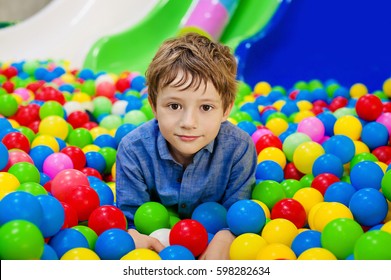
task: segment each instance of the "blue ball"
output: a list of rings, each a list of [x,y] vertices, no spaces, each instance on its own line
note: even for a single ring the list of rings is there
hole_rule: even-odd
[[[349,204],[349,208],[353,215],[355,220],[359,223],[364,226],[368,226],[372,227],[383,222],[387,215],[388,211],[388,206],[387,201],[383,194],[379,191],[375,189],[371,188],[365,188],[357,191],[352,197]]]
[[[116,228],[112,228],[105,231],[99,235],[96,241],[95,246],[95,251],[99,256],[103,260],[119,260],[125,255],[131,251],[135,249],[135,244],[133,239],[127,231],[120,229]]]
[[[322,247],[321,242],[321,234],[319,231],[313,230],[307,230],[298,234],[293,240],[291,246],[291,248],[297,256],[298,256],[305,251],[311,248]]]
[[[106,162],[104,156],[100,153],[96,151],[90,151],[86,153],[85,152],[86,162],[86,167],[90,167],[96,169],[99,173],[103,173],[105,171],[106,167]]]
[[[66,228],[61,230],[53,236],[50,240],[48,244],[54,249],[58,257],[60,258],[68,251],[72,249],[81,247],[82,248],[89,248],[89,246],[88,242],[86,238],[82,233],[75,229],[70,228]]]
[[[324,201],[327,202],[338,202],[343,204],[348,207],[351,198],[356,191],[356,190],[351,184],[346,182],[340,181],[341,182],[336,182],[330,185],[325,192],[324,197]]]
[[[146,78],[144,76],[140,75],[135,77],[131,80],[131,89],[133,89],[140,92],[144,89],[146,85],[145,86]]]
[[[115,133],[115,136],[114,136],[117,146],[118,146],[123,137],[136,128],[137,126],[133,124],[127,123],[125,124],[123,124],[118,127]]]
[[[227,223],[229,228],[233,234],[237,236],[244,233],[260,233],[266,222],[266,217],[264,211],[261,206],[257,203],[251,200],[240,200],[232,204],[229,208],[227,212]]]
[[[363,127],[361,134],[361,141],[365,143],[371,151],[381,146],[386,146],[388,142],[389,138],[388,130],[387,130],[386,126],[381,123],[377,122],[370,122]]]
[[[100,206],[107,205],[113,205],[114,203],[114,196],[113,192],[109,186],[101,180],[97,179],[96,181],[90,182],[90,186],[96,191],[99,197],[100,202]]]
[[[331,112],[326,111],[317,115],[317,118],[322,121],[323,124],[325,128],[325,135],[328,136],[333,136],[334,134],[334,125],[337,119]]]
[[[365,188],[372,188],[378,190],[381,188],[381,183],[384,173],[380,166],[376,163],[372,161],[363,161],[354,165],[350,172],[350,179],[351,183],[357,190]]]
[[[298,107],[296,102],[289,100],[287,100],[285,104],[281,107],[281,113],[282,113],[289,117],[291,115],[294,113],[299,112],[299,107]]]
[[[93,80],[95,79],[95,75],[93,71],[92,70],[87,68],[83,68],[83,70],[82,68],[78,74],[78,77],[84,80]]]
[[[180,245],[170,245],[165,248],[161,251],[159,252],[159,256],[160,256],[162,260],[195,260],[195,258],[191,251],[185,247]]]
[[[132,95],[129,95],[124,98],[128,103],[126,107],[125,112],[128,112],[132,110],[140,110],[143,105],[143,104],[140,98],[136,96]]]
[[[108,134],[101,134],[94,139],[93,144],[101,148],[106,147],[110,147],[116,149],[117,149],[117,143],[114,137]]]
[[[327,153],[325,153],[317,158],[314,162],[313,164],[312,171],[313,175],[316,176],[323,173],[331,173],[339,178],[343,177],[344,167],[340,158],[333,154]]]
[[[51,246],[45,243],[44,246],[44,250],[42,255],[40,259],[43,260],[59,260],[59,259],[56,252],[55,251]]]
[[[193,212],[191,218],[199,222],[204,226],[208,233],[215,234],[220,230],[228,227],[226,219],[227,217],[227,211],[225,207],[220,204],[216,202],[206,202],[197,206]]]
[[[270,160],[264,160],[258,164],[256,169],[256,173],[255,175],[257,180],[273,180],[278,182],[282,182],[284,179],[284,172],[282,168],[277,162]]]
[[[43,186],[49,181],[52,179],[46,174],[42,172],[40,172],[40,180],[39,184]]]
[[[249,121],[241,121],[236,125],[244,131],[248,133],[251,136],[257,129],[256,125],[253,122]]]
[[[324,148],[326,154],[327,153],[333,154],[340,158],[343,164],[347,163],[351,161],[355,154],[355,147],[354,143],[352,139],[344,135],[334,135],[322,143],[322,147]]]
[[[43,210],[41,205],[36,196],[24,191],[16,191],[7,194],[0,201],[0,226],[12,220],[26,220],[34,224],[39,228],[41,226],[43,219]]]
[[[29,154],[32,159],[34,163],[34,164],[40,172],[43,172],[43,164],[46,158],[50,155],[54,153],[54,152],[49,146],[43,145],[38,145],[30,149]]]
[[[45,238],[50,237],[54,235],[61,230],[65,220],[65,212],[63,207],[59,200],[52,196],[48,195],[38,195],[37,198],[43,210],[43,219],[42,223],[40,227],[42,234]]]
[[[9,155],[7,147],[1,142],[0,143],[0,170],[2,170],[7,165],[9,157]]]

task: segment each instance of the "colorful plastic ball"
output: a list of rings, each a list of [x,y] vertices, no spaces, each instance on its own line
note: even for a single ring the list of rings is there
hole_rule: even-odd
[[[351,168],[350,172],[350,176],[351,184],[358,190],[365,188],[372,188],[378,191],[381,187],[381,182],[384,175],[383,171],[379,165],[372,161],[361,161],[356,164]]]
[[[39,183],[40,181],[40,175],[39,171],[32,163],[26,162],[18,162],[13,165],[8,169],[8,173],[12,174],[17,178],[20,183],[30,182],[34,182]]]
[[[258,141],[263,135],[270,134],[272,135],[273,134],[270,130],[265,127],[264,127],[257,129],[251,136],[251,137],[254,143],[257,143]],[[257,150],[258,152],[258,149]]]
[[[257,255],[260,250],[267,246],[267,242],[260,235],[252,233],[245,233],[236,237],[232,243],[230,247],[229,254],[230,260],[255,260]]]
[[[43,145],[37,145],[30,150],[29,154],[33,161],[35,166],[37,167],[40,172],[43,172],[43,164],[46,158],[50,155],[54,153],[54,152],[49,146]]]
[[[336,202],[324,202],[316,209],[315,207],[310,211],[310,217],[313,211],[312,219],[309,218],[308,220],[310,228],[322,232],[325,226],[330,222],[335,219],[340,218],[346,218],[353,219],[353,215],[351,211],[348,207],[343,204]]]
[[[59,102],[51,100],[45,102],[40,106],[39,111],[39,115],[40,119],[43,119],[49,116],[57,116],[61,118],[64,118],[64,110],[62,106]]]
[[[79,147],[73,146],[68,146],[64,148],[60,150],[60,152],[67,155],[72,161],[73,165],[73,168],[81,170],[86,164],[86,157],[84,153]]]
[[[86,167],[90,167],[95,169],[102,173],[106,170],[106,161],[102,153],[100,153],[96,151],[90,151],[85,153],[86,161]]]
[[[2,144],[0,145],[4,145],[8,150],[15,149],[19,149],[24,151],[29,154],[30,148],[30,143],[28,139],[25,135],[20,132],[8,132],[1,140]]]
[[[158,253],[150,249],[142,248],[138,248],[131,251],[122,257],[120,260],[145,260],[161,260],[161,258]]]
[[[65,220],[65,212],[63,207],[61,203],[57,199],[52,196],[48,195],[38,195],[37,198],[43,210],[43,216],[42,214],[43,219],[41,224],[39,227],[42,233],[45,238],[50,237],[54,235],[59,232],[63,225]]]
[[[31,144],[31,148],[33,148],[40,145],[45,145],[52,149],[54,153],[55,152],[59,152],[60,150],[59,144],[58,143],[55,137],[51,135],[41,134],[36,136]]]
[[[391,159],[391,147],[389,146],[380,146],[382,147],[378,147],[373,150],[372,153],[379,161],[387,164]]]
[[[350,162],[350,169],[354,169],[353,168],[356,164],[360,162],[367,161],[377,162],[378,160],[376,157],[376,156],[369,152],[364,152],[359,154],[358,154],[354,156]]]
[[[114,136],[117,146],[124,136],[134,129],[136,128],[136,126],[132,124],[122,124],[122,125],[118,127],[115,133],[115,136]]]
[[[319,114],[318,113],[317,117],[320,121],[321,120],[325,128],[325,136],[330,136],[330,137],[334,135],[334,125],[337,119],[331,112],[324,112]]]
[[[67,138],[69,132],[68,123],[62,118],[58,116],[48,116],[41,120],[38,130],[40,134],[51,135],[57,137],[63,140]]]
[[[116,160],[116,149],[115,149],[111,147],[102,147],[104,148],[100,148],[99,153],[102,154],[105,160],[106,166],[105,170],[102,172],[105,174],[109,174],[111,171],[111,169]]]
[[[84,236],[83,234],[76,230],[75,229],[67,228],[68,229],[63,229],[56,234],[50,239],[48,244],[55,250],[59,258],[60,258],[67,252],[72,249],[77,248],[89,248],[87,240]]]
[[[297,256],[301,255],[303,252],[311,248],[313,248],[322,247],[321,240],[321,234],[319,231],[313,230],[305,230],[296,235],[292,242],[291,247],[295,254]]]
[[[312,173],[312,168],[314,163],[317,158],[325,153],[325,151],[321,145],[316,142],[310,141],[309,142],[305,142],[298,145],[294,152],[293,157],[293,162],[298,170],[304,174],[308,174]]]
[[[129,123],[138,126],[148,120],[146,116],[142,111],[138,110],[131,110],[124,115],[123,119],[123,123]]]
[[[230,206],[227,212],[227,224],[231,231],[235,235],[239,235],[245,233],[259,233],[265,225],[266,221],[266,217],[262,207],[254,201],[250,200],[239,200]]]
[[[0,170],[1,170],[6,167],[6,166],[8,162],[9,156],[8,149],[1,141],[0,144]]]
[[[389,134],[387,129],[386,126],[378,122],[371,122],[363,126],[361,137],[361,141],[365,143],[371,151],[379,147],[388,145],[387,144],[389,139]]]
[[[101,259],[106,260],[118,260],[131,251],[135,249],[135,244],[132,237],[130,235],[126,230],[116,228],[112,228],[105,231],[99,235],[96,241],[95,246],[95,251]]]
[[[46,189],[40,184],[35,182],[26,182],[21,184],[17,187],[16,191],[22,191],[30,193],[36,196],[41,195],[47,195],[48,193]]]
[[[3,198],[0,202],[0,225],[10,221],[19,219],[28,221],[34,224],[38,227],[40,227],[42,223],[43,219],[43,210],[36,196],[26,192],[20,191],[12,192],[3,197]]]
[[[312,169],[312,173],[315,177],[318,175],[323,173],[327,173],[332,174],[339,178],[341,178],[343,174],[344,170],[344,167],[342,162],[339,157],[333,154],[327,153],[325,153],[317,158],[314,162]]]
[[[40,260],[59,260],[59,259],[56,252],[55,251],[51,246],[46,243],[44,245],[44,249],[42,254]]]
[[[318,142],[324,137],[325,133],[325,128],[321,120],[316,117],[309,117],[300,121],[298,124],[297,132],[299,133],[303,133],[307,135],[311,138],[312,141],[317,142]]]
[[[281,182],[281,187],[283,188],[286,198],[292,198],[293,196],[299,189],[303,188],[303,187],[299,181],[295,179],[287,179]]]
[[[327,202],[338,202],[344,204],[344,205],[349,207],[349,203],[351,198],[356,191],[356,189],[349,183],[341,181],[333,183],[327,188],[327,189],[324,194],[324,201]]]
[[[315,176],[311,184],[311,187],[317,189],[323,195],[324,195],[329,186],[334,183],[339,182],[340,180],[338,177],[333,174],[329,173],[322,173],[316,176]]]
[[[165,206],[160,203],[151,201],[145,203],[138,207],[134,215],[134,223],[137,230],[141,233],[148,235],[154,231],[161,228],[169,228],[169,214]]]
[[[386,232],[381,230],[373,230],[365,233],[358,239],[355,245],[354,250],[354,260],[391,260],[391,233]]]
[[[67,169],[59,172],[53,179],[51,185],[51,191],[52,193],[55,197],[59,195],[64,192],[71,187],[77,185],[89,185],[89,182],[87,176],[80,171],[75,169]]]
[[[279,149],[283,149],[282,142],[279,137],[273,134],[265,134],[261,136],[260,136],[256,143],[256,150],[258,155],[263,149],[270,147],[274,147]]]
[[[227,227],[227,221],[226,219],[227,215],[227,211],[225,207],[220,204],[216,202],[206,202],[197,206],[194,210],[192,214],[191,219],[195,220],[199,222],[204,226],[208,233],[216,234],[220,230]]]
[[[354,142],[350,138],[345,135],[334,135],[321,144],[322,145],[326,153],[332,154],[337,156],[338,157],[339,157],[343,164],[347,163],[352,160],[352,159],[355,155],[355,147]]]
[[[256,179],[261,180],[273,180],[279,182],[281,182],[284,178],[284,172],[281,166],[276,162],[272,160],[264,160],[257,165],[256,172],[255,177],[256,175]]]
[[[359,97],[356,103],[355,108],[358,116],[362,119],[368,121],[373,121],[377,119],[381,114],[383,110],[383,104],[379,97],[375,95],[371,94],[366,94],[366,95]]]
[[[297,169],[293,162],[288,162],[285,168],[284,169],[284,178],[286,179],[290,179],[299,180],[305,175],[302,173],[298,170]]]
[[[286,196],[282,187],[278,182],[270,180],[265,180],[258,183],[257,183],[252,192],[252,198],[260,201],[266,204],[269,209],[272,209],[275,204],[276,203],[280,200],[286,197]]]
[[[15,191],[20,184],[19,179],[18,181],[17,177],[12,174],[5,172],[0,172],[0,200],[2,200],[4,196],[5,196],[10,193]]]
[[[160,256],[162,260],[195,260],[195,258],[190,250],[183,246],[179,245],[170,245],[165,248],[161,251],[159,252],[159,256]]]
[[[357,117],[350,115],[346,115],[337,119],[334,125],[334,134],[337,135],[344,135],[348,137],[353,140],[357,140],[360,138],[362,130],[362,125],[360,121]]]
[[[165,247],[169,246],[169,237],[171,229],[166,228],[162,228],[154,231],[148,236],[155,238]]]
[[[93,143],[93,139],[90,132],[87,129],[83,128],[77,128],[69,132],[67,139],[68,144],[72,146],[76,146],[80,148],[82,148],[88,145]]]
[[[64,254],[60,259],[61,260],[100,260],[99,256],[93,250],[86,248],[80,247],[82,248],[75,248],[71,249]]]
[[[115,138],[112,136],[108,134],[103,134],[98,136],[94,139],[93,144],[96,145],[101,148],[108,147],[115,149],[117,148],[117,144]]]
[[[282,169],[284,169],[286,165],[287,159],[286,161],[286,157],[284,153],[281,149],[273,147],[268,147],[264,149],[258,154],[257,161],[259,163],[266,160],[270,160],[274,161],[280,165]]]
[[[85,111],[81,110],[77,110],[70,113],[69,114],[66,119],[66,121],[70,124],[73,129],[81,128],[90,121],[90,117],[89,116]]]
[[[107,184],[100,180],[95,181],[90,183],[91,188],[95,190],[99,196],[100,206],[107,205],[113,205],[114,203],[114,195],[111,189]]]
[[[44,250],[44,239],[38,227],[34,224],[26,220],[20,219],[16,219],[7,222],[0,227],[0,260],[39,260]]]
[[[43,162],[42,171],[46,174],[52,179],[57,175],[60,171],[68,169],[73,169],[73,163],[71,159],[68,155],[65,154],[60,152],[50,154]]]
[[[354,220],[345,218],[339,218],[331,221],[325,226],[322,232],[321,237],[321,241],[322,247],[328,250],[332,253],[339,259],[343,260],[353,253],[355,245],[358,239],[364,232],[362,228],[359,223]]]
[[[127,221],[125,216],[123,212],[118,208],[114,206],[109,205],[105,205],[99,207],[94,210],[89,217],[88,222],[88,226],[92,229],[99,235],[103,232],[109,229],[116,228],[124,230],[128,229],[127,228]]]
[[[383,194],[387,199],[387,200],[391,201],[391,172],[389,169],[384,175],[381,182],[381,190]],[[0,180],[1,182],[1,178],[0,176]]]
[[[297,258],[295,254],[292,249],[288,246],[284,244],[280,243],[272,243],[267,245],[259,251],[256,257],[257,260],[296,260]]]
[[[270,116],[269,116],[265,124],[265,125],[274,135],[278,136],[280,135],[288,129],[289,125],[288,121],[285,119],[280,117],[276,117],[270,118]]]
[[[337,260],[337,258],[328,250],[324,248],[310,248],[298,256],[297,260]]]
[[[288,220],[281,218],[277,218],[269,221],[264,227],[262,231],[261,235],[269,244],[274,243],[279,243],[283,244],[287,246],[291,246],[292,242],[298,233],[298,229],[294,223]]]
[[[194,257],[197,257],[202,254],[205,250],[208,244],[208,234],[205,228],[202,224],[197,221],[190,219],[183,219],[174,225],[170,231],[169,242],[172,245],[180,245],[185,247],[191,251]]]
[[[69,205],[68,203],[60,201],[64,210],[65,217],[64,218],[64,223],[62,227],[62,229],[66,228],[70,228],[75,226],[78,225],[78,216],[76,211],[73,206]]]
[[[273,207],[271,211],[271,219],[274,220],[272,219],[282,218],[290,221],[295,224],[295,225],[298,229],[304,227],[306,223],[306,212],[303,206],[296,200],[290,198],[286,198],[277,202]]]
[[[359,190],[352,196],[349,204],[349,208],[353,215],[355,220],[364,226],[373,226],[383,222],[387,215],[388,209],[388,205],[386,199],[383,194],[379,191],[375,189],[371,188],[364,188]]]
[[[256,125],[253,122],[249,121],[242,121],[240,122],[236,125],[251,136],[257,129]]]
[[[81,225],[77,225],[72,227],[72,229],[74,229],[78,231],[83,234],[86,239],[87,239],[89,246],[90,249],[93,250],[95,249],[95,244],[98,237],[98,236],[95,231],[88,227],[89,226]]]
[[[0,108],[0,115],[7,117],[13,116],[17,111],[18,109],[18,103],[16,99],[13,95],[9,94],[2,94],[4,95],[0,95],[0,104],[2,104],[2,106]]]

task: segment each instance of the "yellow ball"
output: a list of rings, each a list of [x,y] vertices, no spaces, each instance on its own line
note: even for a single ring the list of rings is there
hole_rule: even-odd
[[[314,215],[313,218],[313,228],[310,228],[322,232],[325,226],[331,221],[338,218],[347,218],[354,219],[352,213],[348,207],[341,203],[337,202],[325,202],[325,203],[321,205]]]
[[[313,108],[313,104],[310,102],[306,100],[301,100],[297,102],[297,105],[299,109],[299,111],[309,111]]]
[[[322,248],[310,248],[301,253],[297,259],[298,260],[337,260],[333,253],[332,254],[329,250]]]
[[[302,188],[296,191],[292,198],[298,201],[304,208],[306,212],[307,217],[308,217],[312,208],[317,204],[324,201],[323,194],[322,196],[321,192],[316,189],[309,187],[305,187],[307,188]]]
[[[268,147],[266,148],[265,148],[259,153],[257,158],[258,162],[259,163],[266,160],[272,160],[279,164],[282,168],[283,169],[285,168],[286,164],[286,158],[284,153],[281,149],[274,147]]]
[[[281,109],[286,103],[286,101],[284,100],[280,100],[276,101],[271,105],[279,111],[281,111]]]
[[[314,117],[315,115],[312,111],[304,110],[305,111],[300,111],[296,113],[295,114],[293,120],[294,123],[298,123],[304,119],[310,117]]]
[[[391,97],[391,78],[388,78],[383,84],[383,91],[386,95],[387,97]]]
[[[0,200],[2,200],[4,196],[5,196],[10,193],[15,191],[18,187],[20,184],[19,179],[18,181],[17,177],[10,173],[6,172],[0,172]]]
[[[363,142],[359,140],[355,140],[353,141],[355,148],[355,155],[362,153],[369,153],[370,151],[369,147]]]
[[[314,163],[317,158],[325,153],[325,152],[321,144],[318,143],[313,141],[307,141],[309,142],[305,142],[298,145],[293,154],[293,162],[297,169],[301,172],[305,174],[311,174],[312,172],[312,168]]]
[[[81,247],[79,248],[75,248],[71,249],[64,254],[60,259],[61,260],[100,260],[99,256],[92,250],[87,248],[83,248]]]
[[[268,121],[267,121],[265,126],[271,131],[272,131],[274,135],[278,136],[287,130],[289,126],[288,122],[282,118],[273,118]]]
[[[337,119],[334,125],[334,134],[337,135],[344,135],[352,139],[353,140],[357,140],[360,138],[362,130],[362,125],[358,118],[354,116],[350,115],[346,115]]]
[[[270,218],[270,211],[267,205],[263,202],[256,199],[251,199],[255,202],[261,206],[264,211],[265,215],[265,216],[267,219]]]
[[[11,95],[13,96],[19,106],[21,103],[22,105],[23,99],[20,95],[12,93]]]
[[[99,146],[92,144],[90,144],[85,146],[82,149],[82,151],[85,153],[92,151],[94,151],[98,152],[101,148]]]
[[[20,125],[17,121],[12,119],[8,119],[9,123],[11,124],[12,128],[19,128],[20,126]]]
[[[55,137],[51,135],[43,134],[39,135],[37,135],[34,139],[31,144],[31,148],[33,148],[39,145],[43,145],[47,146],[53,150],[55,152],[59,152],[60,148],[60,147]]]
[[[327,203],[328,202],[321,201],[323,202],[316,203],[310,210],[307,216],[307,218],[308,224],[311,229],[314,229],[315,227],[314,217],[317,212],[321,206]]]
[[[229,255],[231,260],[255,260],[257,255],[259,251],[267,245],[267,243],[264,238],[257,234],[251,233],[244,233],[235,238],[230,247]]]
[[[234,118],[229,118],[231,117],[227,118],[227,120],[231,123],[235,125],[239,124],[238,123]]]
[[[99,136],[105,134],[106,134],[110,135],[109,130],[105,128],[98,126],[95,127],[90,130],[90,133],[91,135],[94,140]]]
[[[386,173],[388,166],[388,165],[383,162],[379,161],[374,162],[382,169],[384,175]]]
[[[91,97],[86,93],[81,92],[77,92],[75,93],[74,93],[72,97],[72,101],[75,101],[80,103],[87,102],[91,101]]]
[[[254,93],[261,95],[267,95],[271,92],[272,88],[270,84],[269,83],[264,81],[261,81],[257,83],[254,88]]]
[[[274,243],[267,245],[265,248],[261,249],[257,255],[256,259],[259,260],[296,260],[296,256],[292,249],[288,246],[284,244],[278,243]]]
[[[160,256],[154,251],[149,249],[143,248],[139,248],[131,251],[122,257],[120,260],[161,260]]]
[[[389,221],[385,223],[381,228],[382,231],[385,231],[391,233],[391,221]]]
[[[109,186],[113,194],[114,198],[114,202],[116,202],[116,183],[114,182],[107,182],[106,184]]]
[[[350,89],[350,96],[357,99],[362,96],[363,96],[368,93],[368,89],[367,88],[364,84],[360,83],[355,83],[357,84],[352,85]]]
[[[64,81],[66,83],[72,83],[76,80],[75,76],[69,73],[63,73],[65,74],[61,75],[61,77],[60,77],[62,81]]]
[[[116,169],[116,162],[114,162],[111,168],[111,174],[113,178],[114,181],[116,178],[116,171],[115,173]]]
[[[272,243],[280,243],[290,247],[292,242],[297,235],[298,231],[297,227],[290,221],[286,219],[278,218],[271,220],[265,224],[264,228],[263,228],[261,236],[265,239],[267,243],[271,244]]]
[[[54,115],[50,116],[46,116],[43,120],[42,119],[39,125],[39,133],[43,134],[52,135],[52,136],[60,138],[60,139],[65,140],[67,136],[69,131],[69,127],[67,122],[62,118],[58,116]]]

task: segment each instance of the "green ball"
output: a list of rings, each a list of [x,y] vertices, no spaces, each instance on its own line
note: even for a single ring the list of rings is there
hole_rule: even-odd
[[[93,104],[93,114],[95,118],[98,118],[100,115],[105,114],[110,114],[111,112],[112,107],[112,103],[109,98],[108,98],[104,96],[99,96],[95,98],[94,98],[92,102]]]
[[[149,120],[147,118],[146,116],[142,111],[138,110],[131,110],[125,114],[123,121],[123,123],[129,123],[137,126]]]
[[[154,118],[154,114],[153,113],[152,108],[149,104],[149,103],[145,104],[140,108],[140,111],[144,113],[148,120],[150,120]]]
[[[171,230],[177,222],[178,223],[180,221],[181,221],[179,217],[170,215],[169,220],[169,226]]]
[[[116,149],[115,149],[111,147],[104,147],[98,150],[100,151],[98,151],[104,158],[106,163],[106,167],[104,171],[105,175],[106,174],[112,173],[111,172],[112,167],[115,162],[116,158]]]
[[[48,193],[46,189],[43,186],[36,182],[24,182],[17,187],[16,191],[24,191],[36,196],[41,195],[47,195]]]
[[[362,152],[364,153],[360,153],[354,156],[350,162],[350,169],[351,169],[358,163],[364,161],[371,161],[375,162],[378,161],[377,157],[371,153],[369,152]]]
[[[357,241],[364,233],[362,228],[359,223],[352,219],[344,218],[338,218],[329,222],[324,228],[321,234],[321,241],[322,247],[328,250],[334,254],[339,260],[344,260],[353,253],[355,245]]]
[[[294,84],[293,88],[301,90],[308,90],[308,86],[306,82],[304,81],[298,81]]]
[[[286,137],[283,143],[283,151],[287,159],[292,162],[293,160],[293,155],[296,149],[300,144],[311,141],[311,139],[307,134],[299,132],[294,132]]]
[[[87,129],[83,128],[76,128],[68,133],[67,140],[68,144],[72,146],[76,146],[80,148],[82,148],[93,143],[93,139],[91,134]]]
[[[303,188],[306,187],[311,187],[312,182],[314,179],[314,178],[313,174],[307,174],[303,176],[299,181],[303,187]]]
[[[40,173],[38,169],[35,165],[28,162],[19,162],[14,164],[9,168],[8,173],[9,173],[13,175],[18,179],[21,184],[28,182],[32,182],[39,183],[40,181]]]
[[[170,228],[170,216],[165,206],[157,202],[146,202],[139,207],[136,211],[134,217],[134,223],[136,228],[140,233],[148,235],[154,231],[163,228]]]
[[[231,114],[231,118],[237,121],[238,123],[244,121],[252,121],[252,119],[251,115],[250,115],[246,112],[240,111],[235,112],[237,113]]]
[[[353,108],[344,107],[340,108],[335,111],[334,111],[333,115],[338,119],[344,116],[357,116],[356,112],[354,108]]]
[[[100,121],[99,126],[100,126],[107,129],[108,130],[116,129],[120,126],[122,125],[122,118],[118,115],[109,115],[105,117]]]
[[[4,95],[0,95],[0,105],[1,103],[0,110],[0,115],[7,117],[13,116],[17,111],[18,109],[18,105],[17,101],[14,96],[13,96],[9,94],[2,94]]]
[[[62,118],[64,118],[64,110],[62,106],[59,102],[55,101],[47,101],[40,107],[39,111],[39,115],[41,120],[49,116],[58,116]]]
[[[383,194],[387,199],[387,200],[391,201],[391,170],[388,170],[384,175],[381,181],[381,190]]]
[[[22,126],[18,127],[17,130],[18,130],[24,135],[28,138],[29,142],[32,143],[35,137],[35,134],[33,130],[28,127]]]
[[[277,182],[272,180],[266,180],[259,182],[254,188],[252,192],[252,199],[255,199],[260,201],[266,204],[269,209],[269,210],[273,208],[275,204],[276,203],[282,199],[286,198],[285,192],[284,191],[280,183]]]
[[[96,239],[97,241],[98,236],[96,232],[87,226],[79,224],[80,225],[74,226],[71,228],[74,229],[78,231],[83,234],[86,239],[87,239],[89,246],[90,249],[93,250],[95,249]]]
[[[36,68],[40,67],[39,66],[39,62],[35,60],[29,60],[31,61],[26,61],[23,65],[23,71],[29,75],[29,76],[33,76],[35,72]]]
[[[280,112],[274,112],[276,113],[271,113],[267,118],[265,123],[266,123],[271,120],[275,118],[280,118],[288,122],[289,122],[289,119],[288,118],[284,113]]]
[[[37,226],[30,222],[25,220],[13,220],[3,224],[0,228],[0,260],[39,260],[43,254],[44,248],[44,238],[41,232]]]
[[[87,80],[83,82],[80,88],[81,92],[85,93],[90,96],[91,96],[95,95],[96,91],[95,81],[93,80]]]
[[[297,191],[302,188],[303,188],[302,184],[297,180],[293,179],[286,179],[280,183],[286,195],[286,198],[292,198]]]
[[[391,233],[385,231],[379,230],[371,230],[363,234],[357,241],[354,248],[354,260],[391,260]]]

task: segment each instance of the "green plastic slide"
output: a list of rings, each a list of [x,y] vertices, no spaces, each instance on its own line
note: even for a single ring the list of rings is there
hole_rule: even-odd
[[[177,36],[181,27],[182,20],[192,6],[194,0],[161,0],[153,9],[141,22],[118,34],[103,37],[95,43],[89,51],[84,62],[83,68],[88,68],[94,71],[104,71],[118,74],[124,71],[138,72],[144,74],[155,53],[161,44],[165,39]],[[251,37],[262,29],[269,21],[277,9],[280,1],[278,0],[240,0],[239,4],[226,27],[219,41],[231,47],[233,52],[240,42]]]

